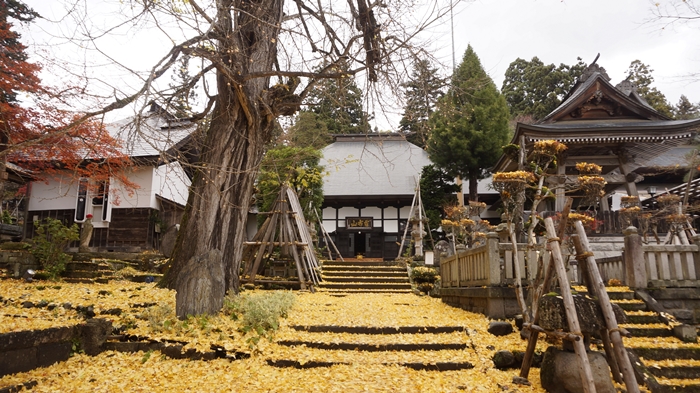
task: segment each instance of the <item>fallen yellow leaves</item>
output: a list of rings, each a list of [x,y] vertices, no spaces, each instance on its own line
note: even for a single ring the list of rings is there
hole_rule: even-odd
[[[45,368],[3,377],[0,381],[0,388],[34,380],[39,383],[32,392],[147,392],[170,391],[215,392],[227,391],[266,392],[307,392],[311,390],[322,392],[494,392],[501,391],[544,392],[539,383],[539,369],[532,369],[529,376],[533,386],[514,386],[511,381],[517,370],[499,371],[494,368],[491,359],[496,350],[524,351],[526,344],[516,333],[498,338],[486,332],[489,322],[484,316],[447,306],[438,299],[407,294],[351,294],[341,297],[320,293],[296,293],[296,303],[275,333],[274,340],[291,340],[315,343],[351,343],[375,345],[406,344],[464,344],[466,349],[367,352],[361,351],[316,349],[303,346],[286,346],[262,339],[251,358],[233,361],[222,359],[207,361],[169,359],[159,352],[130,354],[108,351],[94,357],[78,354],[67,361]],[[102,311],[119,308],[125,312],[120,316],[103,315],[124,329],[124,333],[159,340],[188,341],[185,347],[207,352],[212,344],[231,350],[247,349],[245,338],[239,331],[239,323],[222,314],[205,318],[193,318],[185,322],[174,320],[174,292],[148,284],[121,282],[106,284],[60,284],[60,288],[9,280],[0,282],[0,290],[4,299],[12,299],[2,306],[2,314],[25,315],[0,319],[3,331],[39,329],[64,323],[73,324],[83,321],[73,309],[20,308],[21,301],[62,303],[69,302],[74,306],[94,305],[98,317]],[[317,333],[295,330],[291,326],[322,326],[361,327],[414,327],[457,326],[463,330],[447,333],[383,334]],[[419,371],[389,363],[413,363],[434,364],[443,362],[470,362],[475,368],[456,371]],[[272,367],[266,361],[278,359],[302,362],[322,361],[348,364],[306,369]],[[543,352],[547,344],[541,339],[537,349]]]
[[[539,383],[538,369],[531,370],[532,386],[515,386],[510,381],[514,373],[496,370],[491,367],[479,367],[469,370],[436,372],[430,371],[418,371],[397,366],[371,365],[342,365],[301,370],[270,367],[260,357],[239,361],[215,360],[211,362],[164,359],[154,352],[144,363],[144,353],[129,354],[114,352],[105,352],[95,357],[78,355],[63,363],[40,369],[3,378],[2,382],[19,383],[34,379],[40,383],[31,391],[38,392],[188,392],[223,392],[227,391],[250,392],[306,392],[313,391],[333,393],[376,392],[410,392],[431,393],[465,392],[491,393],[499,391],[508,386],[520,392],[544,392]]]

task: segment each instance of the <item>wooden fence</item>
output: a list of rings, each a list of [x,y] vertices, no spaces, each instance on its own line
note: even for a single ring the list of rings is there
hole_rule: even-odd
[[[526,280],[533,279],[537,273],[537,252],[532,250],[527,251],[527,244],[518,244],[518,259],[514,258],[513,246],[509,243],[500,243],[498,237],[495,233],[489,233],[485,244],[479,247],[460,251],[455,255],[442,259],[440,264],[441,272],[441,285],[446,288],[493,286],[511,285],[515,282],[516,269],[520,269],[521,279]],[[525,258],[526,253],[530,254],[529,259]],[[529,266],[527,260],[534,261]]]
[[[538,263],[536,251],[528,250],[526,244],[518,244],[518,260],[513,259],[513,249],[511,243],[500,243],[495,233],[488,233],[486,244],[479,247],[459,252],[455,255],[441,260],[441,271],[442,287],[450,288],[512,285],[515,279],[515,269],[519,267],[523,281],[532,280],[537,273]],[[629,258],[632,263],[643,263],[647,285],[651,287],[699,287],[698,274],[700,267],[700,238],[696,238],[694,245],[641,245],[642,256]],[[627,284],[626,275],[625,259],[621,256],[601,259],[596,261],[603,280],[607,283],[611,278]],[[569,270],[571,280],[578,283],[582,282],[576,263],[572,263]],[[546,266],[548,255],[545,251],[543,260]],[[526,260],[525,255],[527,251],[531,256]],[[527,260],[534,262],[529,267]]]

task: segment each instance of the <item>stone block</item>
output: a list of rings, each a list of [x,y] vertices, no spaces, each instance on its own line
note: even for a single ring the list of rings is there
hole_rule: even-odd
[[[88,320],[84,325],[81,325],[80,336],[81,349],[87,354],[93,356],[99,354],[102,350],[102,345],[105,343],[107,335],[111,334],[112,330],[112,324],[109,320],[97,318],[93,318]]]
[[[57,343],[49,343],[40,345],[37,349],[37,363],[38,367],[45,367],[61,361],[67,360],[70,356],[72,346],[72,342],[61,342]]]
[[[548,393],[575,393],[584,392],[578,364],[579,360],[574,352],[562,351],[553,347],[549,347],[545,353],[540,368],[540,377],[542,386]],[[597,393],[615,393],[616,390],[613,384],[609,367],[604,354],[599,352],[587,352],[595,387]]]
[[[32,370],[37,367],[37,348],[33,347],[25,348],[0,352],[0,377],[14,373]]]
[[[672,315],[677,319],[682,322],[687,323],[692,323],[694,317],[694,313],[692,310],[684,309],[677,309],[675,310],[671,310]]]
[[[694,343],[697,342],[697,330],[694,326],[683,324],[674,327],[673,330],[674,336],[683,341],[684,342]]]
[[[503,336],[511,334],[513,331],[512,323],[500,321],[493,321],[489,323],[487,331],[491,334],[495,336]]]
[[[0,334],[0,352],[9,350],[33,347],[46,343],[64,342],[69,341],[74,337],[76,329],[73,325],[68,327],[62,327],[52,328],[36,331],[23,331]]]

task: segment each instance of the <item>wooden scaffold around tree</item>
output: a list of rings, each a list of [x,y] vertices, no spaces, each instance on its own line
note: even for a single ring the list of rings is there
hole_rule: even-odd
[[[270,259],[277,246],[283,255],[289,255],[294,260],[301,289],[309,289],[313,291],[314,286],[319,284],[317,269],[319,265],[314,251],[313,240],[308,227],[299,201],[295,191],[285,184],[281,188],[280,193],[266,219],[252,240],[244,243],[243,262],[245,266],[245,273],[248,277],[247,282],[254,283],[263,261]]]

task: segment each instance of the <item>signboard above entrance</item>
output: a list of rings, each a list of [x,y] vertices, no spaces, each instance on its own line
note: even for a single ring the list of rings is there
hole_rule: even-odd
[[[373,217],[346,217],[346,228],[350,229],[365,230],[369,230],[373,228]]]

